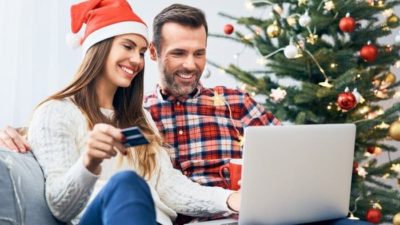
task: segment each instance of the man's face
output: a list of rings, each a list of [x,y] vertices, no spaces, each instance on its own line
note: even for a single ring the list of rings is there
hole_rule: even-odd
[[[163,39],[161,46],[161,51],[157,54],[154,46],[152,45],[150,52],[152,60],[157,60],[160,74],[160,86],[163,93],[168,93],[174,96],[186,96],[191,93],[197,86],[205,66],[206,60],[206,50],[207,38],[205,28],[202,26],[198,28],[194,28],[187,26],[183,26],[172,22],[170,22],[163,25],[161,32]]]

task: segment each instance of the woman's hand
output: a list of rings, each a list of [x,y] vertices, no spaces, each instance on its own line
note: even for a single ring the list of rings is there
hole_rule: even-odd
[[[121,130],[110,125],[106,124],[99,123],[94,126],[93,129],[89,132],[89,136],[87,142],[87,148],[84,154],[83,159],[84,166],[90,171],[95,174],[100,174],[101,170],[100,166],[103,160],[111,158],[117,155],[117,151],[121,152],[125,156],[127,153],[125,147],[121,143],[124,137],[121,133]]]

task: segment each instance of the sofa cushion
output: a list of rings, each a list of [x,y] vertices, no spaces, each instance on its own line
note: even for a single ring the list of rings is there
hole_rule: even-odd
[[[9,225],[19,224],[32,225],[57,225],[62,224],[55,219],[48,208],[46,203],[44,191],[44,179],[42,171],[36,160],[31,153],[22,154],[0,149],[0,224]]]

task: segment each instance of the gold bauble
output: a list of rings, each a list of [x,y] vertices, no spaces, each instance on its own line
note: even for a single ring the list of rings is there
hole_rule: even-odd
[[[279,36],[281,32],[281,28],[276,24],[278,23],[274,23],[270,25],[267,28],[267,33],[268,37],[273,38],[275,38]]]
[[[393,225],[400,225],[400,212],[396,214],[395,214],[393,218]]]
[[[386,74],[384,79],[383,81],[388,84],[391,85],[395,83],[396,79],[396,76],[392,73],[390,72]]]
[[[399,18],[394,14],[393,14],[387,18],[386,22],[389,27],[396,27],[399,22]]]
[[[394,122],[390,125],[389,130],[389,136],[395,140],[400,141],[400,120],[398,120]]]

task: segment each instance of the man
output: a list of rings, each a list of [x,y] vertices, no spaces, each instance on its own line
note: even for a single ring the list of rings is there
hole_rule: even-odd
[[[156,91],[145,98],[145,106],[150,112],[165,140],[169,144],[176,150],[171,155],[174,165],[194,181],[208,186],[224,186],[223,178],[219,177],[219,168],[225,164],[232,158],[241,158],[241,143],[243,139],[243,127],[257,125],[279,124],[278,120],[268,113],[246,93],[236,90],[228,89],[224,87],[208,88],[203,87],[199,81],[206,63],[206,53],[208,26],[204,14],[196,8],[175,4],[165,9],[156,16],[153,25],[153,41],[150,47],[150,57],[158,63],[160,81]]]
[[[153,25],[153,41],[150,46],[150,57],[157,62],[160,75],[160,81],[155,92],[145,98],[145,106],[150,112],[166,143],[170,144],[175,150],[170,154],[175,167],[181,169],[183,173],[193,180],[204,185],[213,186],[224,186],[223,178],[219,177],[219,168],[225,164],[232,158],[241,158],[241,144],[243,140],[243,128],[247,126],[272,125],[280,125],[279,121],[246,93],[238,90],[229,89],[224,87],[206,88],[201,85],[199,81],[205,66],[208,28],[204,14],[199,9],[184,5],[174,4],[162,10],[155,18]],[[0,145],[17,150],[26,151],[29,147],[25,140],[12,127],[8,127],[0,133]],[[360,224],[347,220],[337,220],[325,224]]]

